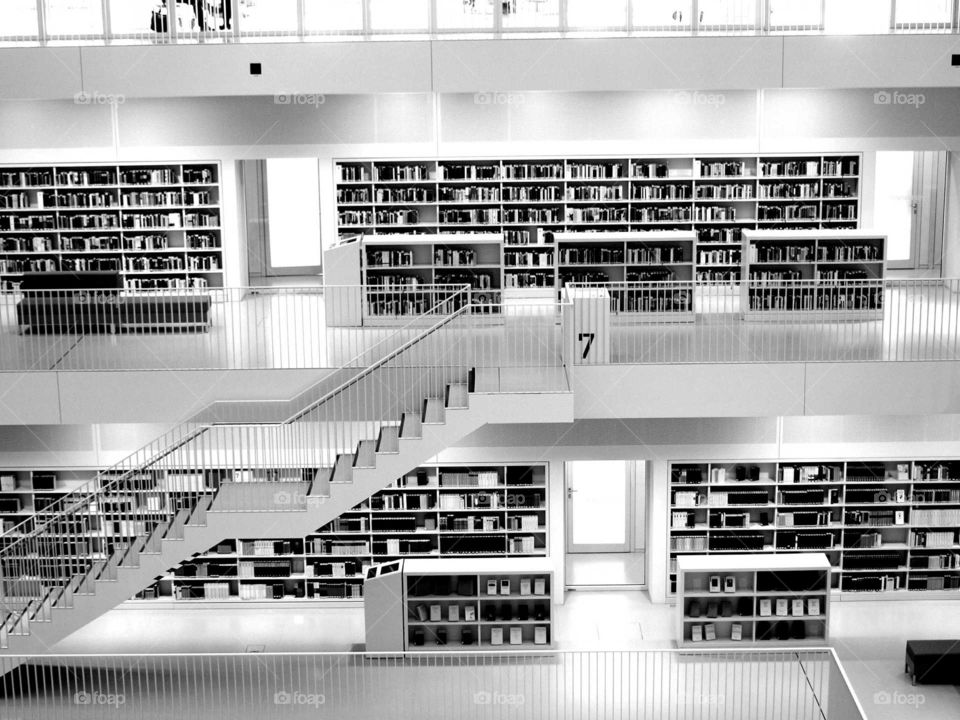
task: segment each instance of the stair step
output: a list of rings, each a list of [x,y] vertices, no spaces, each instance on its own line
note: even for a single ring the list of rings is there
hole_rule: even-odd
[[[309,493],[310,497],[319,497],[330,498],[330,485],[332,474],[332,468],[319,468],[314,476]]]
[[[353,474],[353,456],[348,454],[338,456],[334,469],[331,482],[335,484],[340,483],[351,483]]]
[[[81,584],[77,591],[78,594],[91,595],[95,594],[95,583],[106,564],[105,560],[97,560],[92,563],[86,574],[82,576]]]
[[[480,393],[491,392],[498,392],[500,387],[499,368],[476,368],[474,371],[474,392]]]
[[[166,522],[160,522],[154,529],[147,539],[140,554],[160,554],[162,551],[162,541],[170,524]]]
[[[404,413],[403,416],[399,437],[403,439],[418,439],[422,438],[422,423],[419,413]]]
[[[399,426],[385,426],[381,428],[376,452],[386,454],[394,454],[399,453]]]
[[[184,537],[184,527],[189,516],[189,511],[185,509],[178,510],[170,524],[164,539],[173,540],[182,540]]]
[[[445,421],[445,409],[442,402],[439,398],[430,398],[424,401],[423,424],[443,424]]]
[[[447,393],[446,408],[464,409],[469,407],[469,398],[468,387],[466,383],[453,383],[447,386]]]
[[[376,441],[372,440],[363,440],[358,444],[358,448],[354,458],[353,468],[376,468]]]
[[[145,545],[146,541],[146,537],[137,537],[133,542],[126,552],[119,566],[126,567],[136,568],[140,567],[140,556]]]
[[[213,495],[203,495],[198,501],[196,505],[190,513],[187,524],[194,526],[206,526],[206,514],[213,501]]]

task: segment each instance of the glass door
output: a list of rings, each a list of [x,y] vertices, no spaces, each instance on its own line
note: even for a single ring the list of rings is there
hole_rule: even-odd
[[[629,552],[632,536],[633,503],[628,471],[628,463],[624,461],[574,461],[566,464],[567,513],[567,553],[618,553]]]
[[[883,151],[876,154],[876,193],[874,227],[887,234],[887,267],[892,268],[914,268],[915,264],[917,240],[915,222],[919,208],[919,198],[915,193],[916,159],[913,151]]]

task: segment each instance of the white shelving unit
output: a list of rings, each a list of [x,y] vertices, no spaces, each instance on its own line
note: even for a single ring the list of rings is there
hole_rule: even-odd
[[[829,639],[830,563],[824,555],[815,553],[771,556],[755,555],[746,556],[688,555],[678,559],[679,589],[677,597],[678,646],[734,646],[749,643],[767,646],[825,645]]]

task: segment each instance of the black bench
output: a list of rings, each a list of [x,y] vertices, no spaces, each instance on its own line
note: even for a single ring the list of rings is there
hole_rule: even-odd
[[[23,298],[17,305],[18,331],[66,333],[162,330],[209,330],[211,299],[204,294],[184,294],[178,291],[151,293],[122,292],[122,281],[118,272],[48,272],[25,274],[21,286]]]
[[[960,639],[955,640],[912,640],[907,642],[905,670],[911,677],[912,683],[941,684],[960,685]]]
[[[120,275],[115,272],[59,272],[25,273],[21,285],[23,298],[17,305],[18,331],[67,333],[107,331],[113,333],[119,330],[119,317],[118,308],[122,286]]]

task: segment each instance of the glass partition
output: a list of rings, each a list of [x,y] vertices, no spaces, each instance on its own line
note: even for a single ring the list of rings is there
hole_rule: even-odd
[[[0,5],[0,37],[29,39],[38,37],[38,21],[36,0],[4,0]]]
[[[241,32],[256,34],[295,34],[298,30],[298,0],[240,0],[239,4]]]
[[[304,28],[306,33],[337,33],[350,34],[361,33],[364,29],[364,19],[363,0],[304,0]]]
[[[825,12],[825,29],[827,33],[836,34],[874,34],[889,33],[891,25],[892,0],[827,0]]]
[[[688,31],[692,28],[693,18],[693,0],[633,0],[632,14],[633,14],[633,28],[651,31]]]
[[[940,29],[951,27],[953,20],[953,10],[954,0],[897,0],[895,11],[895,24],[897,28]]]
[[[492,30],[494,26],[494,7],[493,0],[436,0],[437,12],[437,27],[441,30],[473,29],[480,30]]]
[[[49,37],[60,38],[70,38],[96,36],[102,36],[104,32],[103,23],[103,6],[101,0],[45,0],[46,33]]]
[[[775,31],[794,30],[808,31],[823,29],[823,0],[769,0],[769,23],[770,29]]]
[[[758,0],[698,0],[698,19],[700,28],[708,31],[739,30],[756,29]]]
[[[559,0],[503,0],[503,29],[532,29],[559,30],[560,24],[560,13]]]
[[[584,29],[625,29],[627,22],[627,0],[568,0],[567,5],[568,20],[567,25],[571,30]]]
[[[127,37],[137,37],[149,35],[162,30],[161,21],[155,20],[155,13],[158,9],[159,3],[154,0],[109,0],[109,4],[111,31],[114,36]]]
[[[422,31],[428,31],[430,24],[430,3],[426,0],[369,0],[370,28],[372,32],[379,33]]]

